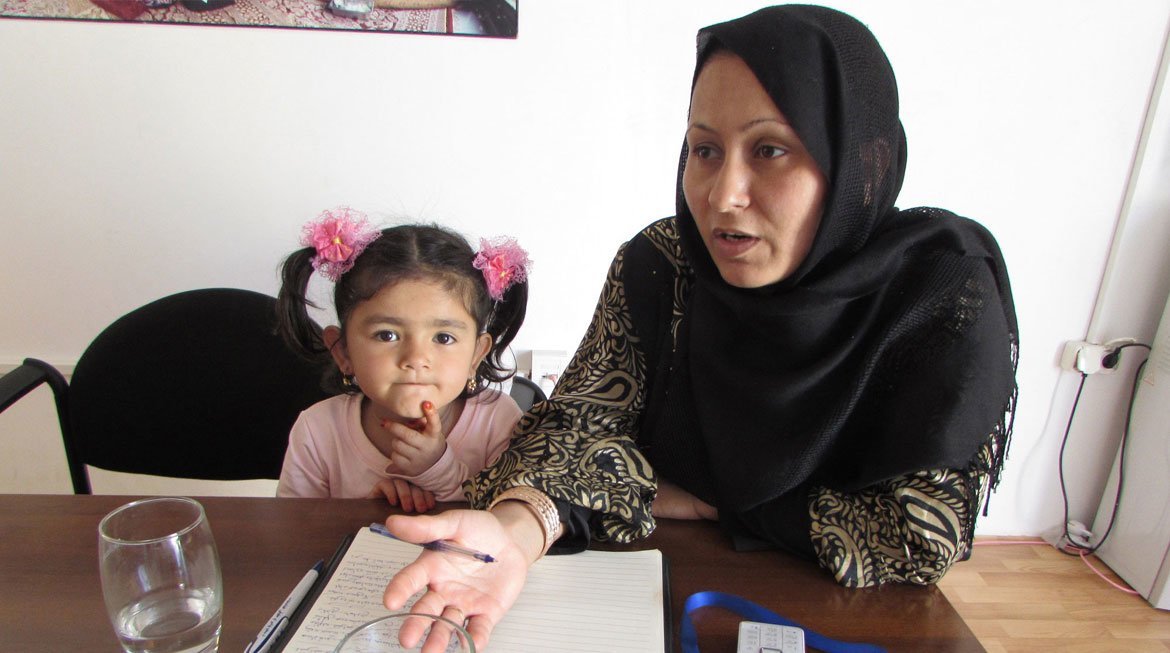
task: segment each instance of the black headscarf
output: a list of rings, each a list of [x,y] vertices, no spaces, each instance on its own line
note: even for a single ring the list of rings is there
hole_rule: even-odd
[[[781,5],[700,30],[695,78],[712,51],[728,50],[745,61],[815,159],[828,181],[821,224],[807,257],[791,276],[763,288],[739,289],[724,282],[706,249],[682,194],[682,163],[679,174],[677,212],[683,247],[697,275],[682,336],[689,345],[691,397],[714,478],[715,500],[721,509],[748,510],[803,484],[817,484],[848,492],[911,472],[940,468],[967,468],[989,436],[999,438],[999,457],[988,468],[994,486],[1007,445],[1015,397],[1017,326],[1004,260],[992,235],[978,223],[938,209],[899,210],[894,206],[905,172],[906,150],[894,73],[870,30],[850,16],[822,7]]]

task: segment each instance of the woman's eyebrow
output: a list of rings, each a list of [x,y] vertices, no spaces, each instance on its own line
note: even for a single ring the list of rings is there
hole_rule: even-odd
[[[750,120],[744,124],[739,129],[740,132],[744,132],[762,124],[776,124],[791,129],[791,126],[784,119],[777,117],[762,117]],[[693,122],[688,125],[688,131],[694,129],[713,133],[717,133],[716,129],[702,122]]]
[[[777,124],[786,127],[790,127],[789,123],[782,117],[772,116],[767,117],[762,117],[751,120],[744,124],[740,129],[745,131],[760,124]]]

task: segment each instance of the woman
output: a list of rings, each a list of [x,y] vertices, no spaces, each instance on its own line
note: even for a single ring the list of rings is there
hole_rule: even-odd
[[[614,261],[591,327],[550,399],[524,418],[507,453],[469,484],[472,504],[490,511],[457,511],[432,518],[391,517],[387,525],[409,540],[448,538],[504,555],[504,564],[454,567],[428,552],[389,583],[385,603],[394,608],[415,591],[429,587],[414,609],[467,618],[477,644],[485,641],[522,586],[525,568],[561,536],[579,546],[590,537],[625,542],[648,535],[656,517],[714,519],[743,546],[773,545],[815,560],[844,585],[856,587],[892,582],[933,583],[968,554],[980,500],[998,479],[1014,409],[1017,329],[1005,265],[992,235],[975,223],[940,209],[895,209],[906,163],[894,75],[877,42],[862,24],[842,13],[817,6],[772,7],[701,31],[675,217],[654,223],[622,247]]]

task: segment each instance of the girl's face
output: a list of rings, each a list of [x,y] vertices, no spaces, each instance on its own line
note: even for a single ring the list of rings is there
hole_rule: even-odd
[[[727,51],[714,53],[701,70],[693,91],[687,135],[688,155],[683,176],[684,196],[704,242],[724,281],[739,288],[758,288],[789,277],[807,255],[819,225],[827,183],[815,161],[745,62]]]
[[[406,421],[422,417],[421,402],[429,400],[440,411],[458,397],[491,347],[492,336],[478,333],[475,321],[463,304],[460,297],[440,284],[421,279],[402,281],[382,289],[370,299],[357,305],[348,318],[343,341],[331,349],[342,373],[353,375],[378,418]]]

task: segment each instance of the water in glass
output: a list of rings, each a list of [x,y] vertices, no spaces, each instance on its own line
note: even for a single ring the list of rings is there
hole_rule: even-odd
[[[123,647],[129,653],[200,653],[217,649],[222,617],[214,592],[208,590],[166,589],[153,592],[124,607],[116,616],[115,629]]]

